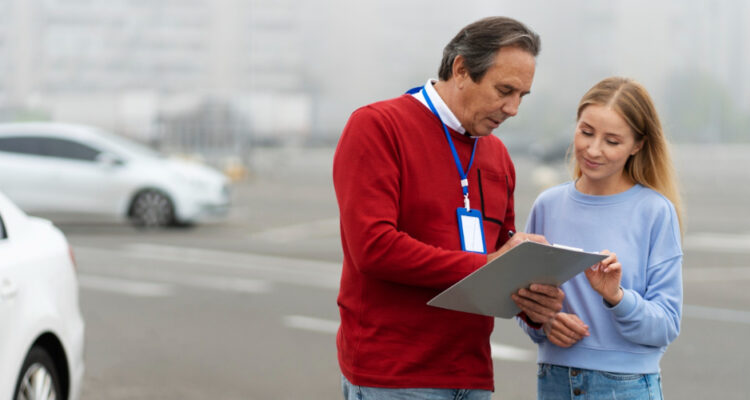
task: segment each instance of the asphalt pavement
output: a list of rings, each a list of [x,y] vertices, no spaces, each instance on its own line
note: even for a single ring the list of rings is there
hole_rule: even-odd
[[[330,178],[332,149],[289,148],[254,152],[250,178],[233,186],[233,207],[227,220],[185,228],[142,231],[117,222],[58,220],[72,245],[77,259],[81,291],[81,305],[87,325],[86,371],[82,399],[341,399],[335,340],[338,318],[336,303],[341,257],[336,203]],[[750,189],[749,146],[690,146],[677,146],[675,154],[686,201],[687,217],[684,266],[685,306],[681,336],[669,348],[662,362],[664,392],[668,398],[701,398],[746,399],[750,386],[744,376],[750,354],[746,341],[750,336],[750,213],[747,208]],[[512,321],[498,319],[492,339],[497,399],[535,399],[535,347]],[[543,168],[529,158],[514,155],[519,183],[516,194],[517,226],[522,227],[533,199],[543,187],[566,179],[561,164]]]

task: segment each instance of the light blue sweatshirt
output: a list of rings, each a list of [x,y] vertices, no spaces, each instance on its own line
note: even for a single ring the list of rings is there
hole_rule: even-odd
[[[615,253],[622,266],[622,286],[625,293],[620,303],[611,308],[591,287],[585,275],[581,273],[561,286],[565,294],[563,312],[576,314],[589,328],[590,335],[569,348],[561,348],[548,341],[542,329],[534,330],[519,319],[519,323],[539,347],[538,362],[573,367],[621,373],[656,373],[660,371],[659,362],[667,346],[679,335],[682,305],[682,255],[679,222],[674,208],[670,201],[656,191],[637,185],[622,193],[605,196],[585,195],[577,190],[572,181],[546,190],[535,201],[526,228],[527,233],[543,234],[550,243],[576,247],[595,253],[606,249]]]

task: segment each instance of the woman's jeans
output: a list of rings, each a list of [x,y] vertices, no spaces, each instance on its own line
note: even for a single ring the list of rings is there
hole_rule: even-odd
[[[539,364],[537,392],[539,400],[591,400],[595,399],[642,400],[663,400],[660,374],[623,374],[559,366],[547,364]]]
[[[490,400],[492,391],[475,389],[443,389],[421,388],[405,388],[401,389],[360,386],[354,385],[342,376],[342,391],[345,400]]]

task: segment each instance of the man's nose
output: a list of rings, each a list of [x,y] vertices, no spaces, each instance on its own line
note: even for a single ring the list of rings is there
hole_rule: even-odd
[[[503,105],[502,110],[504,113],[511,117],[516,115],[521,102],[520,96],[514,96],[513,98],[507,99]]]

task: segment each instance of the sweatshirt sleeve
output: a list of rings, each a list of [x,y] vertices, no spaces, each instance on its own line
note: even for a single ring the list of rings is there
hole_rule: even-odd
[[[624,289],[624,295],[620,303],[610,308],[617,330],[631,342],[643,345],[660,347],[665,346],[675,340],[680,331],[682,308],[682,256],[679,235],[679,226],[674,209],[670,207],[667,217],[657,221],[655,231],[652,235],[649,260],[653,260],[653,265],[647,266],[646,288],[643,294],[631,289]],[[667,254],[672,256],[664,259]]]
[[[356,269],[363,274],[383,280],[407,285],[443,289],[450,286],[486,263],[487,255],[453,250],[446,250],[420,241],[403,232],[398,230],[400,183],[400,155],[395,130],[388,120],[372,108],[364,107],[353,113],[343,132],[335,153],[333,165],[333,180],[339,206],[343,245]]]

